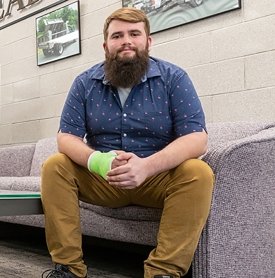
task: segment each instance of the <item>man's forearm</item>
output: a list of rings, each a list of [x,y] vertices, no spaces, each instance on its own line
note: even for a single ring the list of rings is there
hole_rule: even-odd
[[[90,155],[94,150],[89,147],[82,139],[76,136],[66,133],[58,133],[57,138],[58,148],[59,152],[66,154],[69,157],[76,163],[82,166],[87,167],[87,162]]]
[[[207,143],[208,137],[206,132],[195,132],[182,137],[178,138],[172,142],[162,150],[157,153],[150,156],[146,158],[149,170],[149,176],[151,176],[165,171],[173,168],[177,166],[184,161],[193,158],[198,158],[206,152],[207,148]]]

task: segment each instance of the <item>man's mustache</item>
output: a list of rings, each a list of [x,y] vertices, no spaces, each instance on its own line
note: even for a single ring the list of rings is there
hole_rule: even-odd
[[[128,46],[124,46],[120,48],[119,48],[117,52],[118,53],[119,53],[125,50],[132,50],[136,52],[137,50],[137,48],[135,47]]]

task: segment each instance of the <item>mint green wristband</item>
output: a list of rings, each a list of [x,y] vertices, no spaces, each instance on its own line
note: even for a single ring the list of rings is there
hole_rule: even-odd
[[[111,151],[112,152],[103,153],[99,151],[94,151],[90,156],[88,160],[87,166],[89,170],[89,171],[94,172],[106,179],[107,174],[111,169],[111,165],[113,160],[117,155],[115,152]]]

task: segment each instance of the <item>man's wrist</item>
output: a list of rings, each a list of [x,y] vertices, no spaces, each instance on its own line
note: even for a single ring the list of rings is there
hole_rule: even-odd
[[[117,155],[114,151],[112,151],[105,153],[99,151],[95,151],[88,157],[87,167],[91,173],[92,172],[93,172],[98,174],[104,178],[106,179],[107,174],[111,169],[112,162],[113,160]]]

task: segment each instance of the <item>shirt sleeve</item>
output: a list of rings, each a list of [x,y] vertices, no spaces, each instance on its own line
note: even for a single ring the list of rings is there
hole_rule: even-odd
[[[81,77],[77,77],[74,81],[70,89],[62,111],[60,122],[60,126],[59,131],[63,133],[67,133],[83,138],[86,133],[85,114],[86,116],[85,109],[85,91],[84,82]]]
[[[178,137],[189,134],[195,132],[200,132],[206,129],[205,121],[205,117],[201,103],[191,80],[187,74],[184,72],[178,76],[176,81],[173,84],[170,100],[171,100],[171,105],[174,127],[175,136]]]

